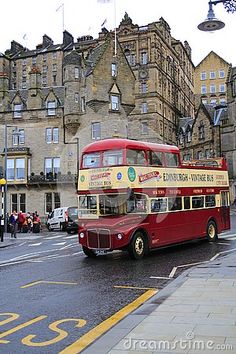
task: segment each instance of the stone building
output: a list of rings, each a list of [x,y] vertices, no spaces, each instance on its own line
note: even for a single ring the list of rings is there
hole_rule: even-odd
[[[230,64],[217,54],[213,50],[195,67],[194,82],[194,90],[195,98],[198,105],[200,101],[201,102],[207,105],[217,106],[218,105],[225,105],[227,101],[227,92],[226,85]]]
[[[220,129],[221,123],[227,116],[227,108],[225,107],[218,108],[216,109],[210,106],[207,106],[202,103],[200,103],[194,118],[188,117],[181,118],[179,122],[178,145],[180,149],[183,161],[185,161],[214,158],[222,156],[222,147]]]
[[[129,135],[134,139],[176,144],[177,131],[178,121],[181,116],[194,116],[194,105],[193,84],[194,68],[191,58],[191,49],[188,43],[184,41],[184,44],[172,37],[170,27],[166,21],[162,18],[158,21],[141,27],[133,23],[130,17],[126,13],[117,30],[118,37],[127,59],[131,66],[136,77],[135,86],[135,108],[131,113],[129,121]],[[103,35],[101,32],[99,38],[101,39]]]
[[[228,167],[229,173],[231,202],[233,203],[236,197],[236,67],[231,67],[229,73],[227,85],[227,96],[228,100],[227,104],[228,108],[228,116],[222,121],[221,132],[222,147],[222,151],[227,160]]]
[[[44,34],[42,42],[33,50],[28,50],[15,41],[11,41],[11,48],[0,56],[0,139],[2,166],[7,155],[8,197],[7,203],[9,212],[12,208],[25,211],[38,210],[42,217],[56,206],[77,205],[76,188],[76,179],[79,156],[83,147],[94,140],[117,136],[159,142],[176,143],[178,122],[181,116],[194,116],[193,87],[193,73],[194,67],[191,60],[191,50],[187,42],[183,44],[171,36],[170,27],[163,18],[156,22],[140,27],[134,24],[126,13],[116,32],[117,40],[116,44],[114,34],[103,28],[97,39],[87,36],[79,37],[76,42],[68,31],[63,31],[63,43],[55,45],[50,37]],[[7,132],[7,149],[4,139]]]
[[[94,139],[100,139],[117,135],[121,137],[127,137],[128,114],[134,107],[134,87],[135,77],[118,43],[116,57],[114,57],[114,40],[109,34],[103,42],[94,46],[86,59],[72,47],[70,51],[65,52],[62,63],[63,86],[42,87],[42,72],[34,65],[29,72],[28,89],[9,90],[8,74],[1,72],[0,77],[0,95],[1,99],[0,118],[1,123],[0,146],[4,147],[4,131],[7,132],[7,152],[8,210],[37,211],[43,216],[56,207],[77,204],[76,189],[77,162],[79,153],[83,147]],[[5,158],[5,148],[1,156]]]

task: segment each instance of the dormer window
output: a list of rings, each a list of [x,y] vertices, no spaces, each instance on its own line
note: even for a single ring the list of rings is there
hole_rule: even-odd
[[[115,95],[111,95],[111,110],[116,111],[120,110],[119,109],[119,96]]]
[[[55,116],[56,114],[56,101],[48,101],[47,104],[47,112],[48,116]]]
[[[189,129],[187,132],[187,142],[191,142],[191,132]]]
[[[22,116],[22,104],[14,104],[14,118],[21,118]]]
[[[111,69],[112,71],[112,77],[116,77],[117,75],[117,64],[116,63],[112,63]]]
[[[199,140],[204,140],[205,138],[205,131],[203,122],[201,122],[199,128]]]
[[[79,71],[80,73],[79,67],[75,67],[74,71],[75,77],[75,79],[79,79]]]

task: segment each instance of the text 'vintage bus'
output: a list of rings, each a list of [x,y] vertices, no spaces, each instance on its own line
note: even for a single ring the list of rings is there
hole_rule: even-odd
[[[180,159],[179,149],[175,146],[114,138],[94,142],[83,149],[78,181],[79,241],[83,248],[84,253],[88,256],[93,257],[100,253],[116,250],[127,250],[133,259],[140,259],[152,249],[199,238],[206,238],[210,241],[215,241],[219,233],[230,228],[229,195],[229,185],[227,167],[224,159],[199,161],[187,164],[183,164]]]

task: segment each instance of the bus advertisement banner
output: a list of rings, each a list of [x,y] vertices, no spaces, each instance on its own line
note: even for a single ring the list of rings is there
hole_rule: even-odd
[[[80,170],[78,185],[78,191],[98,189],[116,189],[129,188],[160,188],[173,187],[177,188],[192,187],[228,187],[228,175],[227,171],[218,170],[194,169],[183,169],[143,167],[138,166],[132,167],[123,166],[125,167],[114,167],[84,170]]]

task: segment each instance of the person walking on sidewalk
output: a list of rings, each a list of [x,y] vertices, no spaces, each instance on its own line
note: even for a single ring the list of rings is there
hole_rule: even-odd
[[[21,210],[18,214],[18,230],[20,233],[23,232],[22,228],[25,221],[25,217],[23,213],[22,212]]]
[[[17,226],[17,221],[18,217],[16,211],[14,210],[10,216],[9,218],[9,222],[11,231],[11,238],[16,238]]]

